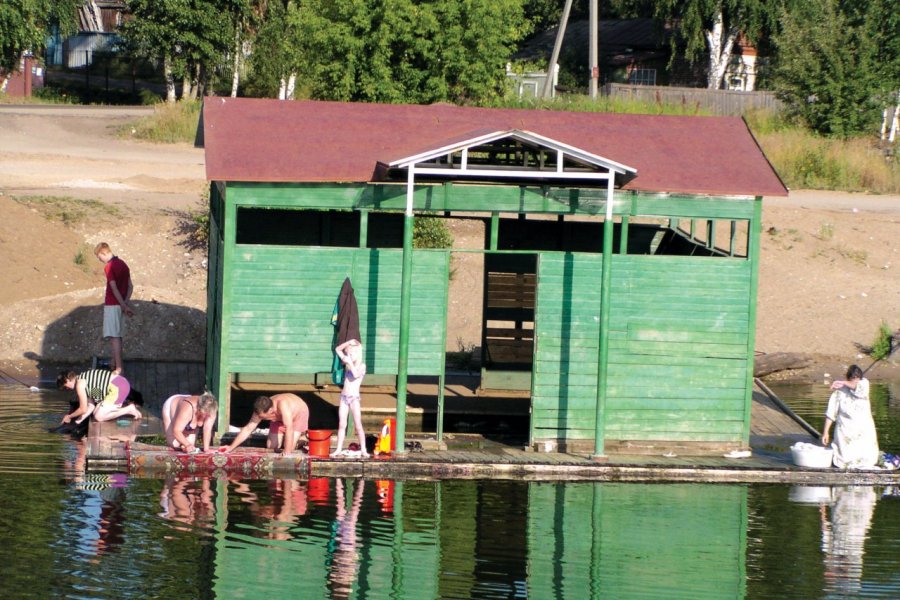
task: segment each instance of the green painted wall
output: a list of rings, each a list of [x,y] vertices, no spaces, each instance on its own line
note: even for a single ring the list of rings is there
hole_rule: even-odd
[[[647,440],[740,443],[743,439],[744,410],[749,337],[750,261],[740,259],[617,255],[613,256],[608,385],[605,432],[608,440]],[[532,439],[593,439],[596,410],[601,268],[601,255],[545,253],[540,256],[536,314],[535,364],[532,388]]]
[[[665,440],[727,442],[742,442],[745,392],[748,359],[751,262],[743,259],[661,256],[616,256],[613,261],[606,436],[613,440]]]
[[[345,276],[351,278],[359,308],[360,328],[368,371],[374,374],[396,374],[399,335],[400,275],[402,250],[237,245],[229,269],[230,276],[230,313],[222,351],[222,369],[232,373],[307,374],[330,371],[332,363],[332,343],[334,330],[330,320]],[[447,302],[449,252],[422,251],[415,254],[413,265],[412,323],[410,345],[410,373],[436,375],[440,372],[443,348],[443,333]]]
[[[602,256],[597,254],[543,253],[539,256],[535,327],[535,348],[532,384],[532,439],[593,439],[596,410],[599,331],[601,264]]]

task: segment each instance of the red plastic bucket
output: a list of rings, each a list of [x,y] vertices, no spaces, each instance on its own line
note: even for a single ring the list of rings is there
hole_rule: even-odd
[[[332,430],[308,430],[307,434],[309,442],[309,455],[317,457],[328,457],[330,453],[330,449]]]

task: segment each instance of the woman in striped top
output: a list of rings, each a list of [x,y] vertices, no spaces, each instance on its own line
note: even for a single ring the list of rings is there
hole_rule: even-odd
[[[96,421],[108,421],[124,416],[131,416],[137,420],[143,418],[140,410],[134,405],[124,405],[130,390],[130,384],[124,377],[102,369],[91,369],[80,374],[70,371],[60,373],[57,382],[58,388],[74,390],[78,399],[78,407],[64,416],[62,420],[64,424],[74,421],[80,423],[93,414]]]

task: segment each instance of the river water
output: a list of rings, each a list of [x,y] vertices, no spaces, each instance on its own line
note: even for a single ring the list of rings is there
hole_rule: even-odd
[[[0,386],[0,578],[3,598],[417,598],[900,598],[900,490],[887,487],[823,487],[772,485],[562,483],[511,481],[433,481],[155,479],[84,473],[82,443],[45,432],[62,415],[67,397],[55,392]],[[873,386],[875,412],[899,423],[896,388]],[[786,401],[814,409],[822,390],[781,388],[775,391]]]

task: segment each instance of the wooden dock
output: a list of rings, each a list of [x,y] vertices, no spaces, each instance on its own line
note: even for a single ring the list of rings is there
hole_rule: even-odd
[[[93,424],[88,439],[88,469],[94,471],[127,471],[134,477],[207,476],[236,476],[244,478],[353,476],[380,479],[465,479],[488,478],[548,481],[657,481],[747,483],[799,483],[823,485],[880,484],[900,485],[900,471],[873,470],[857,471],[800,468],[791,463],[790,446],[799,441],[813,442],[813,436],[762,393],[754,393],[750,442],[752,454],[749,458],[729,458],[719,455],[684,455],[671,452],[613,453],[598,461],[583,453],[536,452],[518,445],[509,445],[475,434],[448,434],[440,445],[431,434],[409,434],[408,441],[419,441],[423,450],[361,460],[310,457],[305,452],[287,455],[244,446],[229,454],[209,453],[186,454],[138,441],[139,437],[161,434],[161,427],[156,414],[162,401],[173,393],[200,392],[204,379],[202,363],[126,362],[127,373],[134,386],[144,394],[146,418],[136,422],[120,421]],[[390,394],[372,394],[367,408],[382,417]],[[453,393],[469,402],[468,394],[458,388]],[[331,401],[329,391],[321,394]],[[426,402],[421,410],[430,410]]]

